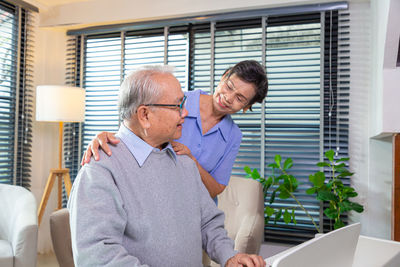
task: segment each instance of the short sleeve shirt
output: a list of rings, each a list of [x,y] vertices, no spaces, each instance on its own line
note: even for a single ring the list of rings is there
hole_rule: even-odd
[[[188,110],[188,114],[183,125],[182,137],[175,141],[182,143],[188,147],[201,166],[213,176],[219,184],[227,185],[230,179],[231,171],[239,149],[242,137],[242,134],[239,128],[233,121],[230,115],[226,115],[223,119],[203,135],[200,114],[200,94],[207,94],[199,90],[186,92],[186,109]]]

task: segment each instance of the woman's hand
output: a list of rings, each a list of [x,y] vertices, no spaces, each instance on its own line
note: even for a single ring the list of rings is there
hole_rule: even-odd
[[[174,150],[177,155],[187,155],[193,160],[196,162],[196,160],[192,154],[189,148],[183,144],[178,142],[172,141],[171,144]]]
[[[114,133],[106,132],[102,132],[96,135],[96,136],[89,144],[86,151],[84,153],[81,163],[82,166],[87,163],[89,163],[92,156],[93,154],[93,156],[96,161],[100,159],[98,151],[99,147],[100,146],[103,151],[108,155],[111,156],[111,151],[108,145],[108,143],[113,144],[117,144],[121,141],[120,140],[116,138]]]

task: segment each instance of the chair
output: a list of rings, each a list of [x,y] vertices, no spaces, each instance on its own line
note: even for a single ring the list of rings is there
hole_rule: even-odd
[[[1,205],[0,214],[0,266],[5,267],[32,267],[36,266],[37,254],[37,238],[38,234],[37,211],[37,205],[36,200],[32,193],[26,189],[20,186],[0,184],[0,201]]]
[[[262,185],[255,180],[237,177],[231,177],[229,184],[225,189],[218,197],[218,206],[225,214],[225,228],[230,238],[234,241],[236,250],[242,253],[258,254],[264,235],[264,226],[265,222],[264,215],[264,197]],[[220,266],[216,263],[211,261],[209,265],[203,256],[203,265]]]
[[[64,208],[53,212],[50,216],[50,229],[53,247],[56,257],[60,267],[74,267],[73,255],[72,252],[71,237],[69,219],[69,213],[68,209]]]

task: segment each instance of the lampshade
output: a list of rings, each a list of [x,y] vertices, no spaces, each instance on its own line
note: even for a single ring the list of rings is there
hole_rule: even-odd
[[[85,91],[83,88],[66,86],[52,85],[43,85],[37,86],[36,95],[36,121],[43,121],[66,122],[80,122],[84,121],[85,109]]]

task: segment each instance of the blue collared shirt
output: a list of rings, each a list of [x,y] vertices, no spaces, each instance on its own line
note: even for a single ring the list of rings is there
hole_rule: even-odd
[[[161,151],[157,148],[153,147],[144,141],[136,135],[123,124],[125,123],[121,123],[119,130],[116,135],[127,147],[134,157],[138,163],[141,168],[150,154],[154,151]],[[162,150],[167,152],[167,154],[171,156],[176,163],[176,154],[173,149],[170,143]]]
[[[188,114],[183,125],[182,137],[175,141],[182,143],[188,147],[201,166],[215,178],[217,182],[224,185],[228,184],[234,162],[238,153],[242,137],[242,134],[239,128],[233,121],[230,115],[226,115],[223,119],[207,132],[203,136],[200,113],[200,94],[207,94],[199,90],[187,92],[186,109],[188,110]]]

